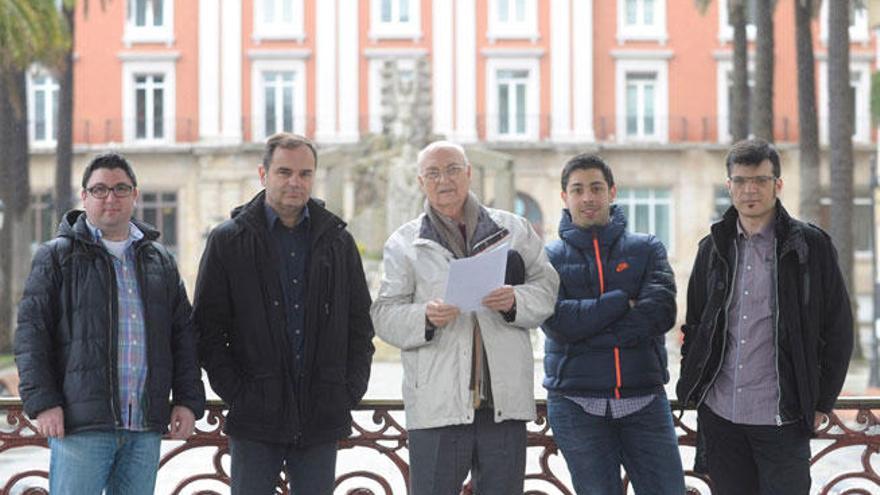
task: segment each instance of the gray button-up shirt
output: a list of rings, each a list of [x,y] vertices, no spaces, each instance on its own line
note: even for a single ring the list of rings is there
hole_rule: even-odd
[[[759,232],[750,237],[737,222],[736,257],[737,263],[727,319],[726,350],[720,371],[706,398],[706,404],[718,415],[734,423],[752,425],[777,425],[779,395],[776,362],[775,312],[776,302],[776,263],[774,223],[772,221]]]

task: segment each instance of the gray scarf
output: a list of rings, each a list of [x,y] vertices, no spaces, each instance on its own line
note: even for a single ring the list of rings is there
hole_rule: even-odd
[[[462,235],[459,225],[456,221],[436,211],[426,199],[424,203],[424,210],[426,214],[438,233],[444,246],[452,252],[456,258],[463,258],[469,255],[474,245],[474,235],[482,206],[479,200],[473,192],[469,191],[463,207],[463,217],[466,235],[466,240]]]

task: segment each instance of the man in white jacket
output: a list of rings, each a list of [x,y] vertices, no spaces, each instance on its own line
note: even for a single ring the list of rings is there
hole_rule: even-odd
[[[528,333],[553,313],[560,279],[545,255],[542,242],[526,219],[511,213],[484,207],[469,189],[472,169],[461,146],[440,140],[427,146],[418,154],[419,184],[426,197],[425,212],[393,233],[384,247],[384,272],[380,292],[370,311],[378,336],[400,349],[404,371],[403,394],[409,438],[411,492],[417,495],[435,494],[444,495],[458,494],[470,470],[476,493],[506,495],[522,493],[525,472],[526,422],[536,419],[533,388],[534,362]],[[505,284],[486,295],[479,311],[465,312],[443,301],[451,260],[471,256],[498,242],[511,242]]]

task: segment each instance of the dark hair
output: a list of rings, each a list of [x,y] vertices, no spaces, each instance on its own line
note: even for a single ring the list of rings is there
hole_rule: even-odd
[[[758,138],[742,140],[733,145],[727,155],[726,162],[727,173],[730,177],[734,165],[754,166],[757,167],[766,160],[770,160],[772,164],[772,174],[778,179],[781,175],[780,157],[775,147],[770,143],[765,140]]]
[[[614,179],[611,169],[601,157],[595,154],[587,153],[583,153],[575,156],[568,160],[563,168],[561,178],[561,186],[563,191],[566,191],[570,176],[575,170],[582,170],[597,169],[601,171],[609,188],[614,187]]]
[[[290,149],[294,149],[303,146],[307,146],[312,153],[315,160],[315,166],[317,169],[318,158],[315,144],[310,140],[303,136],[291,133],[283,132],[272,135],[267,139],[264,154],[262,160],[263,167],[267,170],[269,169],[274,153],[277,148]]]
[[[90,178],[94,171],[98,169],[122,169],[132,182],[132,186],[137,187],[137,180],[134,171],[130,164],[124,156],[115,152],[107,152],[94,157],[84,170],[82,180],[82,188],[86,189]]]

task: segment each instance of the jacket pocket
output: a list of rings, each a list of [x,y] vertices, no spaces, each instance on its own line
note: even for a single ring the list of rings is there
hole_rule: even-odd
[[[275,423],[282,414],[283,407],[282,400],[285,395],[282,389],[283,382],[279,376],[268,375],[247,376],[243,382],[231,405],[230,416],[235,415],[239,421],[246,419],[266,423]]]
[[[312,414],[311,423],[318,429],[326,430],[333,429],[343,426],[350,420],[350,411],[355,404],[347,386],[347,382],[344,367],[323,367],[318,369],[312,384],[312,392],[307,400],[312,402]]]

